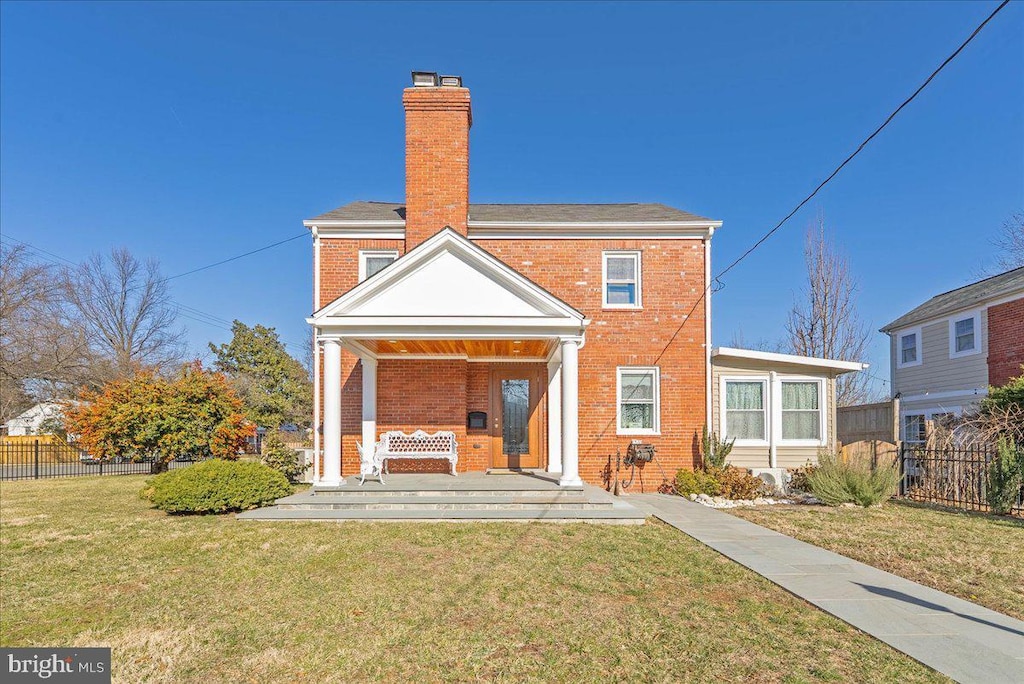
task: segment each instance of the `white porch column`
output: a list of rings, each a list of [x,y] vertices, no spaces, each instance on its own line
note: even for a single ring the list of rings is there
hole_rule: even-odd
[[[320,486],[338,486],[344,483],[341,472],[341,341],[334,339],[324,340],[324,375],[323,379],[324,397],[323,433],[324,463],[323,472],[319,482]]]
[[[562,430],[562,475],[559,481],[560,486],[581,486],[582,482],[579,476],[578,451],[578,346],[576,340],[563,340],[561,344]]]
[[[377,396],[377,360],[373,358],[361,357],[362,369],[362,438],[361,442],[364,448],[372,449],[377,440],[376,431]]]
[[[552,359],[548,364],[547,411],[548,421],[548,473],[562,473],[562,429],[561,384],[562,380],[560,359]]]

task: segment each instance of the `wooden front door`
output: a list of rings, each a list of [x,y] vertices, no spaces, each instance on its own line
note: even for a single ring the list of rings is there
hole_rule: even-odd
[[[540,422],[541,372],[535,368],[493,368],[491,378],[491,423],[490,430],[492,450],[491,464],[493,468],[540,468],[542,451]]]

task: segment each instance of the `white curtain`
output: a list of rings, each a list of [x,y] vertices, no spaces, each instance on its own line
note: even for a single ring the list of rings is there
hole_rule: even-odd
[[[726,382],[726,436],[730,438],[749,439],[765,439],[764,386],[763,382]]]
[[[782,382],[782,439],[820,439],[819,386],[818,382]]]

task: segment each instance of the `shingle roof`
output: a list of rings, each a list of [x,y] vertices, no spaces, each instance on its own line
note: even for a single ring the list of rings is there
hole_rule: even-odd
[[[709,222],[713,220],[658,203],[622,203],[618,204],[469,204],[469,221],[558,223],[581,222],[678,222],[684,221]],[[356,201],[310,219],[310,221],[343,220],[356,221],[405,220],[405,205],[398,203]]]
[[[887,332],[975,306],[994,298],[1012,294],[1017,291],[1024,293],[1024,266],[938,295],[893,321],[881,329],[881,332]]]

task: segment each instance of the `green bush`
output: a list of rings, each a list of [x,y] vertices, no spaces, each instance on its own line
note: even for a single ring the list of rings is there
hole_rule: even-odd
[[[729,465],[724,468],[714,469],[713,474],[720,485],[720,495],[731,500],[751,500],[772,493],[769,486],[761,479],[752,475],[745,469]]]
[[[705,494],[711,496],[717,496],[720,492],[720,486],[714,475],[702,470],[690,470],[680,469],[675,476],[675,488],[678,495],[687,496],[691,494]]]
[[[249,461],[228,461],[220,459],[214,459],[202,463],[169,471],[148,480],[142,492],[142,497],[152,502],[156,508],[171,513],[217,513],[246,510],[272,504],[276,499],[290,494],[293,490],[284,475],[263,464]]]
[[[807,480],[811,493],[825,504],[835,506],[846,503],[853,503],[866,507],[886,500],[895,494],[899,480],[899,472],[895,465],[873,467],[866,461],[851,460],[846,462],[833,453],[821,453],[819,457],[819,465],[814,471],[807,474]]]
[[[266,435],[263,441],[261,459],[262,463],[275,470],[282,473],[289,481],[294,482],[305,469],[305,465],[302,460],[300,452],[286,445],[275,431]]]
[[[720,468],[724,467],[726,458],[731,451],[734,445],[735,439],[729,440],[721,440],[716,432],[709,431],[706,424],[702,429],[702,437],[701,441],[703,465],[705,469],[714,468]]]
[[[988,466],[987,499],[988,505],[993,513],[1004,515],[1010,513],[1024,484],[1024,450],[1018,449],[1012,439],[1000,438],[997,444],[997,456]]]

